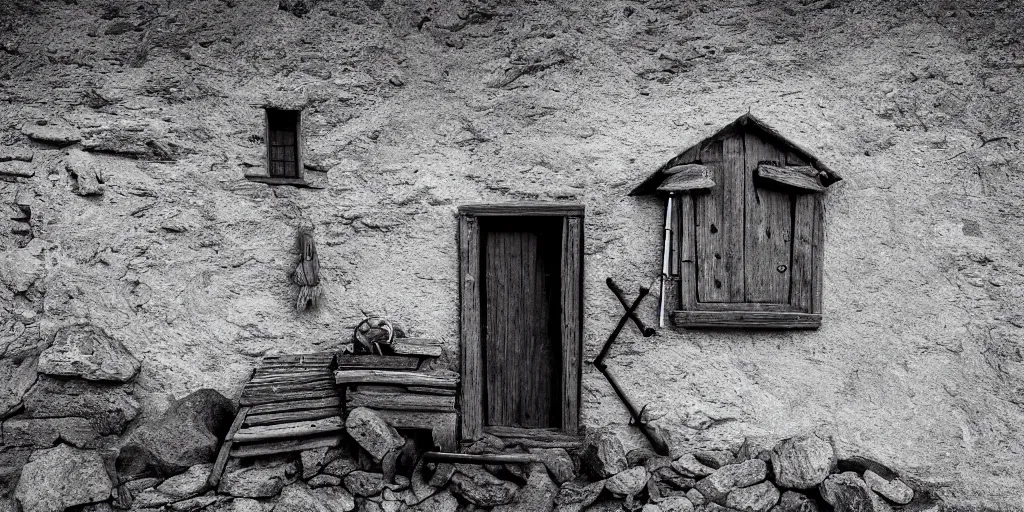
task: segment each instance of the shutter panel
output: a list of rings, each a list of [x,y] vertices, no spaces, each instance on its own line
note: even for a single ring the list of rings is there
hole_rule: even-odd
[[[787,155],[757,133],[748,131],[744,134],[745,146],[745,162],[743,175],[745,182],[745,264],[744,273],[746,302],[767,303],[789,303],[791,273],[792,209],[792,199],[790,193],[756,186],[753,175],[761,162],[784,162]]]
[[[744,165],[742,136],[734,135],[724,139],[708,143],[701,152],[701,161],[712,170],[712,181],[717,185],[707,193],[694,198],[696,204],[697,276],[698,300],[702,302],[740,302],[744,301],[743,258],[743,199],[743,169]]]

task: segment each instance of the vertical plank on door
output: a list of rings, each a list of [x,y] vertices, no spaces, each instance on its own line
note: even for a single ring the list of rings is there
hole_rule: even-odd
[[[582,240],[582,219],[578,217],[568,217],[563,220],[561,254],[561,283],[560,318],[562,353],[562,381],[561,424],[564,431],[574,434],[579,431],[580,399],[580,361],[582,349],[581,322]]]
[[[790,193],[755,186],[754,175],[759,162],[772,162],[778,165],[785,165],[786,153],[773,146],[770,139],[757,132],[748,130],[744,135],[745,143],[745,162],[742,173],[745,184],[745,268],[743,273],[745,280],[745,302],[788,303],[790,299],[792,231],[792,205]]]
[[[460,300],[461,312],[460,316],[461,374],[461,439],[466,440],[476,440],[482,436],[483,409],[482,384],[483,359],[481,333],[480,284],[479,224],[474,216],[459,216],[460,291]]]
[[[679,275],[678,308],[684,310],[693,310],[697,301],[696,280],[697,276],[695,246],[694,197],[690,194],[682,194],[678,199],[679,206],[678,210],[679,248],[678,256],[679,264]],[[676,303],[668,303],[672,307],[676,307]]]
[[[550,427],[555,373],[553,354],[556,339],[549,330],[549,305],[546,275],[545,244],[559,242],[545,239],[551,236],[544,231],[524,231],[525,226],[506,226],[500,229],[486,229],[484,296],[486,316],[484,347],[486,394],[486,425],[533,427]]]
[[[744,258],[743,230],[744,190],[743,170],[744,166],[742,134],[732,134],[721,140],[709,142],[701,152],[701,162],[713,169],[715,186],[710,192],[696,197],[696,230],[697,234],[698,296],[700,302],[744,302],[743,262]]]
[[[799,308],[804,312],[812,312],[814,272],[814,236],[817,220],[815,213],[815,200],[816,194],[797,194],[795,198],[793,243],[791,304]]]

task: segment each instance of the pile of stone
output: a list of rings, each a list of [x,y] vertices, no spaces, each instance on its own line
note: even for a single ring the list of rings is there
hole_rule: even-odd
[[[556,510],[565,512],[585,510],[614,510],[726,512],[886,512],[905,509],[918,511],[941,510],[927,493],[917,493],[892,471],[881,464],[862,458],[839,460],[831,440],[812,434],[789,438],[768,447],[749,438],[736,452],[728,450],[697,451],[672,458],[626,451],[622,440],[612,431],[599,431],[588,438],[583,457],[584,467],[597,482],[564,484],[558,496]]]

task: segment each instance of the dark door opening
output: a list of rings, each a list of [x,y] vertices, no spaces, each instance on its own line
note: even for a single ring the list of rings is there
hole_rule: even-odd
[[[561,266],[562,219],[547,217],[498,217],[480,220],[480,228],[482,239],[481,262],[484,378],[484,425],[536,428],[561,428],[561,345],[559,321]]]

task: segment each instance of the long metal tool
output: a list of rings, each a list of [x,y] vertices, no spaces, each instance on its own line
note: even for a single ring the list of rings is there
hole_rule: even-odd
[[[635,316],[636,311],[643,300],[650,292],[649,288],[641,287],[638,296],[626,310],[594,361],[594,365],[606,378],[627,409],[633,421],[649,441],[657,454],[665,456],[669,455],[669,449],[668,444],[662,436],[651,426],[642,419],[642,410],[637,408],[627,396],[617,381],[609,371],[604,361],[612,344],[621,332],[626,323]],[[614,292],[618,287],[611,278],[606,281],[610,289]],[[645,331],[642,322],[636,319],[637,324],[641,331]],[[620,301],[624,301],[620,296]]]
[[[670,261],[672,230],[673,194],[670,193],[667,200],[666,208],[664,234],[663,257],[663,263],[661,277],[659,303],[659,328],[665,327],[665,290],[670,270]]]

